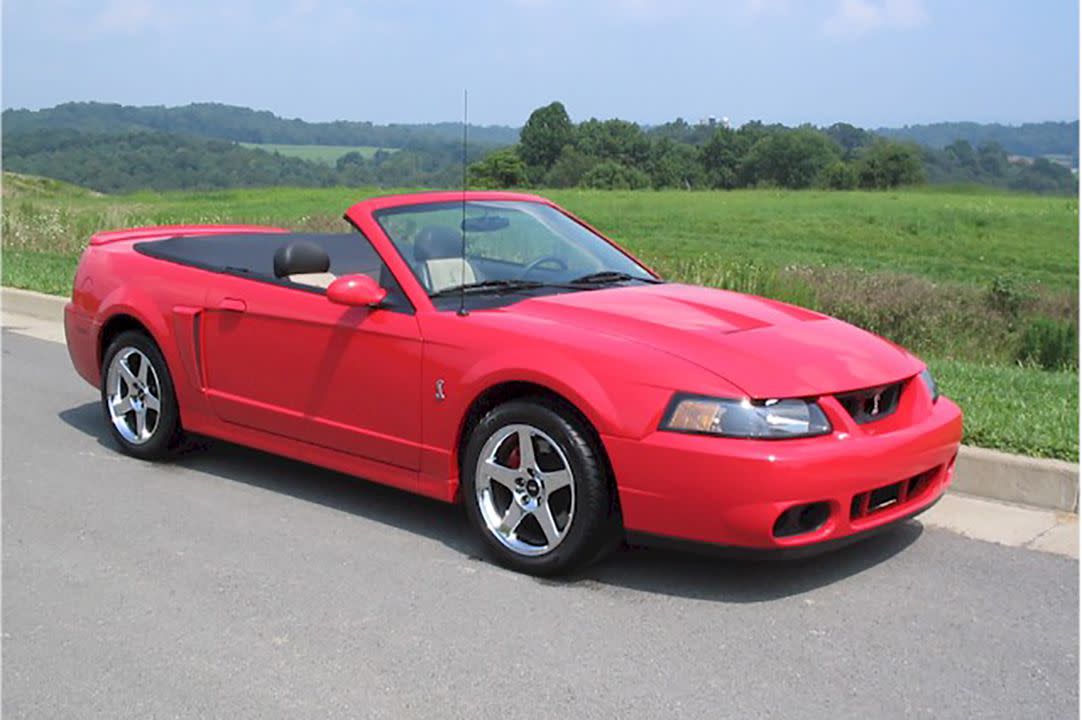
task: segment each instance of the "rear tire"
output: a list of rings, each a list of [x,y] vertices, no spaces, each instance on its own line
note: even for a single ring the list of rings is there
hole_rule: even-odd
[[[173,383],[163,356],[155,343],[146,333],[136,330],[129,330],[120,334],[110,343],[103,358],[100,388],[103,414],[113,437],[124,453],[145,460],[158,460],[170,457],[183,438]]]
[[[617,545],[622,536],[620,519],[604,456],[584,422],[570,408],[542,396],[510,401],[489,411],[472,430],[461,463],[462,493],[468,518],[481,537],[488,554],[501,564],[522,573],[544,576],[566,573],[602,558]]]

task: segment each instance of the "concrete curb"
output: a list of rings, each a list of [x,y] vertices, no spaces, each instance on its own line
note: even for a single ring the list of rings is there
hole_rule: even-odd
[[[1078,512],[1079,494],[1079,467],[1077,463],[1026,457],[975,447],[963,446],[959,454],[953,485],[954,491],[980,497],[1072,513]],[[47,321],[62,323],[64,306],[68,299],[25,290],[3,287],[0,306],[5,311]]]
[[[0,309],[9,312],[27,316],[37,319],[63,323],[63,310],[68,299],[27,290],[3,287],[0,299]]]
[[[1034,458],[1010,454],[978,447],[963,446],[959,454],[952,488],[959,492],[998,500],[1073,513],[1078,512],[1079,490],[1079,464],[1057,460]]]

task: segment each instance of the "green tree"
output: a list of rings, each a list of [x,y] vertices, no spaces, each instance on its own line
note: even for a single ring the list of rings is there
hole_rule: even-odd
[[[519,187],[527,184],[527,170],[525,164],[514,148],[507,148],[490,154],[480,161],[469,166],[469,172],[470,184],[476,187],[493,189]]]
[[[652,145],[649,165],[649,174],[654,188],[669,188],[692,189],[706,185],[706,176],[699,159],[699,154],[694,146],[683,143],[674,142],[666,137]]]
[[[635,168],[631,168],[611,160],[604,160],[592,168],[583,177],[581,183],[585,187],[610,190],[631,190],[648,188],[650,184],[650,177],[644,172]]]
[[[852,190],[858,186],[859,178],[857,170],[854,164],[838,160],[827,166],[822,173],[820,179],[823,186],[834,190]]]
[[[862,151],[858,160],[857,169],[860,186],[867,189],[878,189],[893,188],[905,185],[921,184],[926,181],[921,149],[914,144],[885,140],[880,140]]]
[[[839,147],[820,131],[810,128],[793,129],[773,132],[756,142],[747,153],[741,165],[741,175],[752,184],[766,183],[792,189],[807,188],[816,182],[825,168],[839,158]]]
[[[854,156],[856,150],[872,143],[876,137],[871,133],[848,123],[838,122],[825,129],[824,133],[842,148],[844,158],[848,160]]]
[[[742,126],[738,131],[727,128],[718,128],[700,150],[700,163],[704,170],[709,186],[722,189],[732,189],[745,184],[739,173],[744,159],[752,145],[769,134],[761,123],[755,121]]]
[[[1009,167],[1007,155],[1000,144],[996,142],[988,142],[980,145],[977,150],[978,163],[980,168],[983,172],[995,177],[1006,177]]]
[[[944,149],[953,157],[955,164],[975,174],[979,172],[979,162],[977,156],[969,142],[958,138]]]
[[[601,121],[593,118],[580,124],[576,129],[576,147],[585,154],[604,160],[611,160],[626,166],[643,169],[649,160],[651,144],[649,139],[637,124],[617,119]]]
[[[543,184],[548,187],[573,187],[579,185],[584,175],[600,161],[596,158],[586,155],[572,145],[566,145],[543,179]]]
[[[705,144],[713,134],[716,127],[705,123],[692,125],[679,116],[676,120],[649,128],[646,132],[650,137],[657,139],[669,139],[676,142],[698,146]]]
[[[559,102],[553,102],[548,105],[534,110],[529,117],[520,134],[519,154],[529,168],[547,171],[554,163],[564,147],[573,142],[575,130],[563,105]]]

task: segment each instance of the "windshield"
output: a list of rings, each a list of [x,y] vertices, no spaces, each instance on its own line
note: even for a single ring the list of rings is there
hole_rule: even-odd
[[[384,209],[373,215],[430,296],[453,292],[464,287],[477,291],[499,292],[509,287],[556,288],[574,288],[576,280],[585,286],[602,282],[657,282],[648,271],[604,239],[551,206],[534,202],[504,201],[473,202],[466,203],[464,221],[462,202],[431,203]],[[462,258],[463,234],[465,238],[465,263]]]

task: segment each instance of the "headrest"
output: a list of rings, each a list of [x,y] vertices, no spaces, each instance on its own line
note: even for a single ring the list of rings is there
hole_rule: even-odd
[[[274,256],[274,270],[275,276],[280,278],[295,274],[316,273],[324,273],[328,271],[330,266],[330,260],[328,254],[321,246],[309,241],[294,241],[278,249]]]
[[[415,260],[422,262],[435,259],[460,257],[462,250],[462,234],[451,227],[431,225],[425,227],[419,232],[414,245],[414,254]]]

